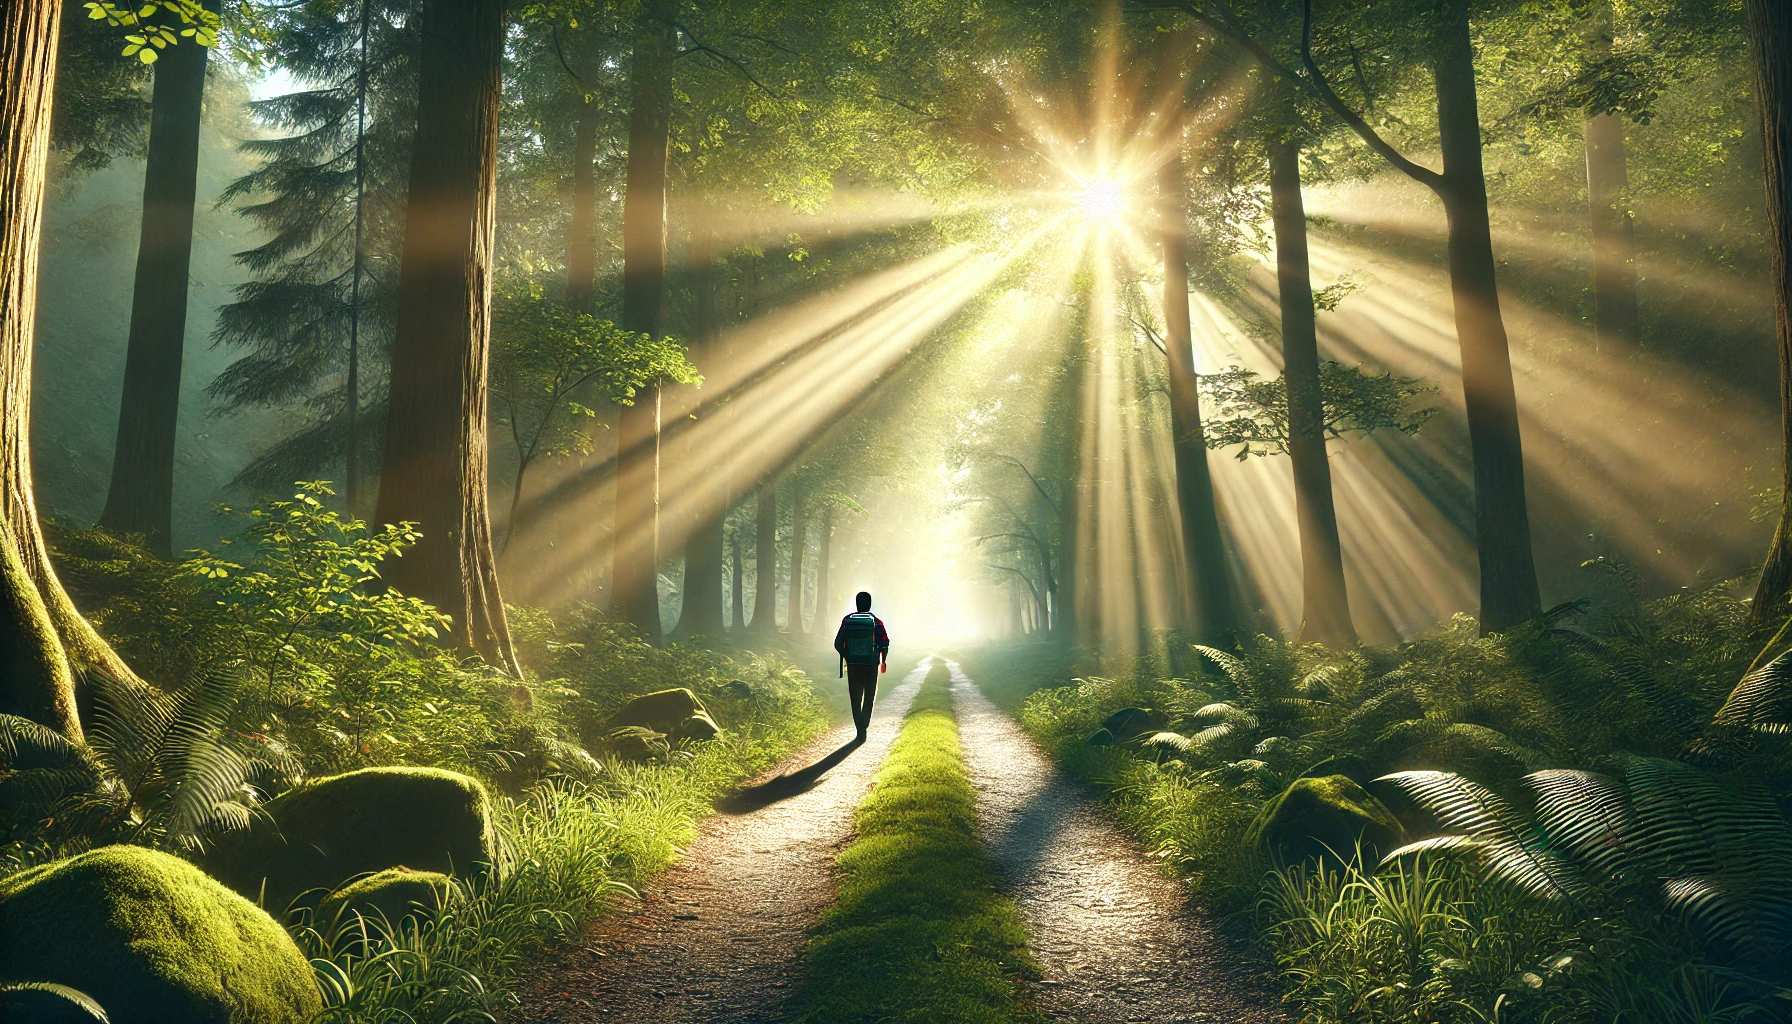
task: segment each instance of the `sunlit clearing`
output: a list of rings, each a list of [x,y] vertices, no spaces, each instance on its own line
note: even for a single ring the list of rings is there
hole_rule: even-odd
[[[1114,178],[1105,176],[1085,183],[1076,195],[1076,204],[1086,219],[1102,223],[1116,222],[1126,211],[1126,198],[1120,182]]]

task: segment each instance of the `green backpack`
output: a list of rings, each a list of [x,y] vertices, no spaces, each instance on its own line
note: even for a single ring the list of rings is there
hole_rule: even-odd
[[[843,622],[841,634],[841,650],[846,663],[857,665],[874,665],[878,663],[876,636],[876,618],[869,612],[856,612],[846,616]]]

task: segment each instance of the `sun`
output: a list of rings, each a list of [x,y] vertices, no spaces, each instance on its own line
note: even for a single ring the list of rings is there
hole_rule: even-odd
[[[1086,218],[1095,221],[1110,223],[1118,220],[1126,210],[1126,199],[1119,181],[1110,177],[1100,177],[1084,183],[1076,195],[1076,204]]]

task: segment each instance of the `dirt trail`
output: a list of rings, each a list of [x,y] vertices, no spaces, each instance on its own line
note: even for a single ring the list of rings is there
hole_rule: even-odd
[[[1035,991],[1049,1018],[1090,1024],[1210,1021],[1247,1024],[1284,1020],[1265,970],[1232,948],[1190,904],[1182,884],[1169,878],[1101,812],[1082,786],[1063,776],[1013,720],[988,701],[955,662],[951,664],[961,740],[979,797],[985,842],[1004,874],[1031,931],[1032,946],[1043,976]]]
[[[652,882],[637,905],[605,919],[523,988],[521,1006],[509,1020],[553,1024],[580,1022],[772,1022],[786,1020],[788,1004],[801,978],[806,931],[835,899],[834,859],[850,835],[852,813],[896,735],[926,667],[925,663],[880,694],[868,742],[829,767],[812,788],[771,783],[759,795],[784,797],[761,807],[748,799],[702,822],[698,837],[678,864]],[[852,734],[850,723],[832,731],[780,767],[786,773],[839,757]]]

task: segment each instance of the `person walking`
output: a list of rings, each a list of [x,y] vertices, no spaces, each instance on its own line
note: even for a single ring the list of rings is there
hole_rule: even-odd
[[[857,611],[844,617],[833,644],[841,659],[842,674],[847,678],[850,704],[859,742],[865,741],[875,699],[878,673],[887,670],[889,639],[883,622],[871,613],[872,596],[867,592],[859,592],[856,596]]]

